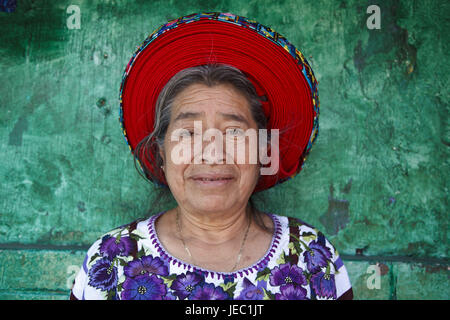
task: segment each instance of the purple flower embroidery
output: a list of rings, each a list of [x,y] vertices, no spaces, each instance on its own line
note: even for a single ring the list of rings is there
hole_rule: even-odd
[[[311,273],[315,273],[319,271],[321,267],[327,266],[327,260],[331,258],[331,253],[329,249],[324,245],[316,241],[312,241],[309,245],[310,250],[307,250],[303,253],[305,261],[307,264],[307,268]]]
[[[202,286],[196,286],[189,296],[189,300],[224,300],[228,298],[227,294],[224,291],[221,287],[216,287],[212,284],[205,284]]]
[[[107,235],[102,238],[102,241],[100,247],[100,252],[102,255],[112,259],[117,256],[127,256],[132,253],[137,251],[137,246],[136,241],[132,240],[130,237],[126,236],[120,237],[118,240],[116,237],[112,237],[109,235]]]
[[[303,274],[303,270],[296,265],[290,266],[290,264],[283,264],[278,267],[274,268],[271,272],[269,279],[272,286],[278,286],[287,284],[291,284],[302,285],[306,284],[306,278]]]
[[[303,288],[297,285],[289,284],[280,287],[280,293],[276,293],[275,295],[275,299],[278,300],[306,300],[306,296],[307,292],[306,289]]]
[[[123,289],[121,296],[123,300],[162,300],[167,291],[162,279],[160,279],[155,275],[151,275],[146,274],[131,278],[127,278],[122,285]]]
[[[326,298],[331,298],[336,299],[336,293],[335,278],[334,274],[326,274],[322,272],[311,275],[310,283],[312,288],[315,292],[316,296]]]
[[[196,273],[191,272],[187,272],[186,274],[179,275],[172,283],[171,287],[169,287],[175,291],[174,293],[180,300],[184,300],[185,298],[189,296],[196,286],[203,281],[203,277],[202,277]]]
[[[102,258],[95,263],[90,269],[88,274],[89,280],[88,284],[93,287],[106,291],[114,289],[116,286],[118,278],[117,269],[108,258]]]
[[[14,12],[17,6],[17,0],[1,0],[0,3],[0,12],[5,12],[10,13]]]
[[[169,291],[165,296],[163,296],[162,300],[177,300],[177,298],[173,293]]]
[[[128,263],[128,265],[124,267],[124,274],[128,277],[133,277],[147,273],[160,275],[163,276],[168,276],[168,267],[164,263],[159,257],[153,257],[150,255],[148,256],[144,256],[138,260],[134,260]]]
[[[259,281],[256,286],[249,280],[246,278],[244,278],[243,283],[243,289],[240,294],[237,298],[237,300],[262,300],[264,296],[264,293],[263,288],[266,289],[266,281]]]

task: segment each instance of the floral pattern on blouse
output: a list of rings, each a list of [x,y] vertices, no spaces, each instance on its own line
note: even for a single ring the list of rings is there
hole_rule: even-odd
[[[269,214],[274,222],[275,230],[270,247],[264,256],[252,266],[230,273],[210,271],[191,265],[172,256],[161,245],[155,230],[155,221],[164,211],[145,220],[139,220],[111,231],[95,242],[88,251],[83,265],[74,282],[71,295],[72,299],[173,300],[273,300],[336,299],[352,291],[351,285],[346,269],[335,248],[321,232],[297,218]]]

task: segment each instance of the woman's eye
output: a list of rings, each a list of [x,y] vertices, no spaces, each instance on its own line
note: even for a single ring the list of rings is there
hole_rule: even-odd
[[[182,135],[185,136],[191,136],[195,133],[193,131],[187,130],[183,130]]]
[[[236,136],[242,136],[244,132],[242,129],[238,128],[231,128],[226,130],[227,134],[227,135]]]
[[[192,137],[194,133],[194,131],[193,130],[183,129],[176,129],[172,134],[173,137]]]

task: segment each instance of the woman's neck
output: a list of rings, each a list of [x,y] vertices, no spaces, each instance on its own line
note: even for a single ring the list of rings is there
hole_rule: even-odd
[[[247,206],[233,212],[208,214],[192,213],[178,206],[175,210],[175,214],[179,214],[179,221],[183,238],[187,241],[203,242],[212,245],[219,245],[239,237],[244,233],[250,222],[249,220],[251,216],[251,208]]]

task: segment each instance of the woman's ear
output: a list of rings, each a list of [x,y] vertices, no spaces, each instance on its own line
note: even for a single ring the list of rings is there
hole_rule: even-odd
[[[164,153],[162,148],[158,147],[158,152],[162,162],[161,168],[164,172],[164,168],[165,160]]]

